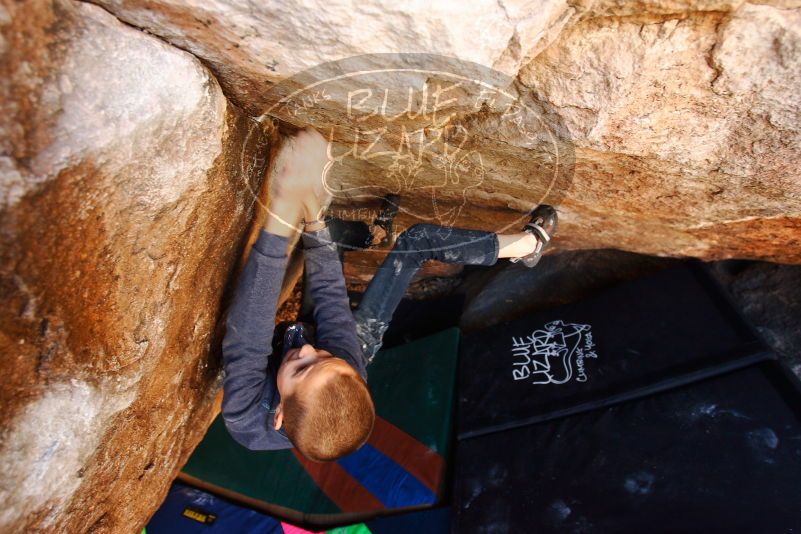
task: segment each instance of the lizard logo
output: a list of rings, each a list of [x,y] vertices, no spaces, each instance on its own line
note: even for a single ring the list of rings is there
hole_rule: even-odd
[[[584,362],[586,358],[598,359],[590,325],[565,322],[561,320],[555,320],[544,325],[542,329],[535,330],[529,335],[521,337],[512,337],[512,374],[514,381],[527,380],[536,385],[555,384],[564,384],[574,379],[578,382],[586,382],[588,377]]]
[[[375,206],[390,193],[404,198],[398,209],[408,227],[417,222],[453,226],[483,218],[498,233],[520,228],[528,219],[528,213],[540,203],[558,205],[573,179],[575,151],[557,112],[543,108],[544,104],[523,93],[513,78],[485,66],[454,58],[430,54],[367,54],[316,65],[270,87],[262,100],[267,107],[252,126],[281,123],[297,127],[313,125],[328,141],[326,166],[320,184],[332,197],[329,215],[345,220],[370,219]],[[482,200],[510,184],[517,189],[492,205],[493,214],[474,214]]]

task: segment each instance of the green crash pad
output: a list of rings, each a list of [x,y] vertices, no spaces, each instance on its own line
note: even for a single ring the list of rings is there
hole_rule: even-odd
[[[375,404],[377,416],[376,426],[368,443],[357,452],[331,463],[313,463],[303,459],[292,450],[274,451],[250,451],[234,441],[226,431],[221,417],[217,417],[183,469],[180,479],[246,505],[295,521],[312,525],[333,524],[384,514],[393,511],[429,507],[439,502],[449,451],[459,335],[458,329],[453,328],[408,344],[381,351],[368,369],[368,382]]]

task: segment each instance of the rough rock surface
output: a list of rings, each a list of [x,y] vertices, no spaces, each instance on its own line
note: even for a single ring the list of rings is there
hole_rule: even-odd
[[[564,248],[615,248],[650,254],[707,258],[758,258],[801,263],[801,180],[798,175],[801,153],[801,2],[794,0],[660,0],[652,2],[612,0],[486,1],[446,4],[374,2],[366,5],[343,0],[267,4],[162,0],[96,0],[121,18],[203,58],[217,75],[228,96],[255,116],[266,112],[297,124],[313,124],[325,130],[335,125],[334,140],[345,147],[354,133],[377,126],[375,119],[360,123],[365,115],[351,115],[343,93],[314,103],[303,118],[274,108],[276,82],[312,67],[304,82],[314,81],[316,65],[360,54],[399,53],[437,54],[465,60],[454,68],[474,77],[492,77],[466,61],[494,68],[511,101],[539,112],[542,122],[523,116],[528,127],[548,131],[565,143],[572,142],[574,175],[553,195],[543,197],[536,183],[548,169],[537,167],[536,148],[522,129],[492,105],[479,111],[461,106],[464,102],[442,103],[441,112],[451,114],[450,124],[463,126],[469,139],[468,148],[483,160],[480,183],[443,185],[434,169],[437,150],[415,162],[415,180],[402,183],[406,207],[414,212],[431,203],[432,189],[441,190],[436,210],[457,214],[448,221],[493,230],[518,222],[520,213],[542,198],[560,204],[563,222],[559,244]],[[350,187],[393,188],[386,165],[353,157],[341,163],[341,178]],[[403,58],[364,57],[364,68],[403,65]],[[409,82],[419,103],[423,78],[437,78],[427,75]],[[381,80],[374,79],[357,87],[381,88]],[[387,75],[384,86],[397,87],[400,79]],[[474,92],[464,89],[475,104],[482,102]]]
[[[711,266],[711,271],[720,283],[726,288],[735,304],[747,319],[759,332],[772,349],[790,366],[797,376],[801,377],[801,356],[798,349],[801,345],[801,267],[793,265],[780,265],[762,262],[745,262],[733,261],[717,262]]]
[[[124,24],[96,5],[57,1],[3,2],[0,8],[0,293],[0,349],[4,379],[0,391],[0,531],[6,532],[134,532],[140,530],[167,491],[168,485],[208,426],[220,362],[209,353],[219,342],[215,334],[223,293],[243,243],[263,165],[264,137],[253,122],[226,101],[216,81],[194,57]]]

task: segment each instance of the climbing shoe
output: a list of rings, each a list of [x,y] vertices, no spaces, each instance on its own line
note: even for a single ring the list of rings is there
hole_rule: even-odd
[[[392,235],[393,221],[399,210],[400,196],[395,194],[389,194],[384,197],[377,218],[373,221],[373,225],[382,229],[385,234],[383,238],[377,242],[373,242],[372,246],[382,247],[388,244],[392,239]]]
[[[537,265],[545,249],[548,245],[557,228],[558,218],[557,212],[552,206],[543,204],[536,207],[531,214],[530,221],[524,226],[523,231],[535,236],[537,240],[537,244],[534,252],[526,256],[510,260],[515,263],[522,261],[526,267],[531,268]]]

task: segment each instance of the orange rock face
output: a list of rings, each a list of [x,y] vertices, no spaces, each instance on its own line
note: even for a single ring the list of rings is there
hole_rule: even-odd
[[[220,318],[223,295],[241,249],[264,166],[265,138],[258,127],[225,99],[216,82],[195,58],[121,23],[97,6],[60,1],[13,3],[3,9],[0,120],[0,290],[0,348],[4,375],[0,395],[0,495],[3,499],[0,528],[3,532],[134,532],[141,528],[166,492],[169,483],[204,432],[210,417],[219,371],[215,325]]]
[[[444,4],[373,2],[369,8],[350,1],[273,3],[256,6],[217,1],[212,5],[164,0],[99,0],[121,19],[154,33],[207,61],[218,77],[227,95],[254,115],[275,116],[298,125],[310,124],[330,133],[340,154],[358,137],[362,156],[341,161],[338,170],[347,205],[360,205],[351,193],[357,189],[402,190],[407,208],[420,219],[464,208],[454,222],[482,229],[504,228],[541,199],[560,204],[562,223],[558,244],[563,248],[610,248],[667,256],[759,258],[792,263],[801,262],[798,225],[801,218],[801,183],[797,170],[801,164],[801,5],[795,0],[630,1],[614,0],[483,1]],[[451,146],[461,145],[475,169],[480,155],[481,179],[461,171],[462,181],[444,186],[437,162],[444,151],[430,145],[443,132],[429,116],[409,119],[403,127],[423,134],[413,144],[425,152],[406,170],[401,187],[388,172],[391,163],[367,156],[367,148],[403,152],[400,132],[373,145],[377,132],[408,100],[417,113],[437,89],[466,81],[455,76],[487,82],[511,104],[535,112],[529,115],[510,114],[475,84],[463,83],[439,99],[438,113],[451,126],[464,126],[463,137],[445,133]],[[542,139],[532,142],[528,132],[550,135],[572,149],[571,179],[545,197],[548,169],[538,164]],[[303,110],[275,108],[276,100],[298,90]],[[383,69],[386,75],[339,78],[337,83],[313,84],[342,75]],[[412,53],[432,55],[428,62],[409,59]],[[389,91],[388,108],[381,107],[384,91]],[[326,70],[319,67],[332,61],[340,66]],[[430,68],[414,76],[408,68]],[[437,206],[432,207],[432,190],[437,190]]]

